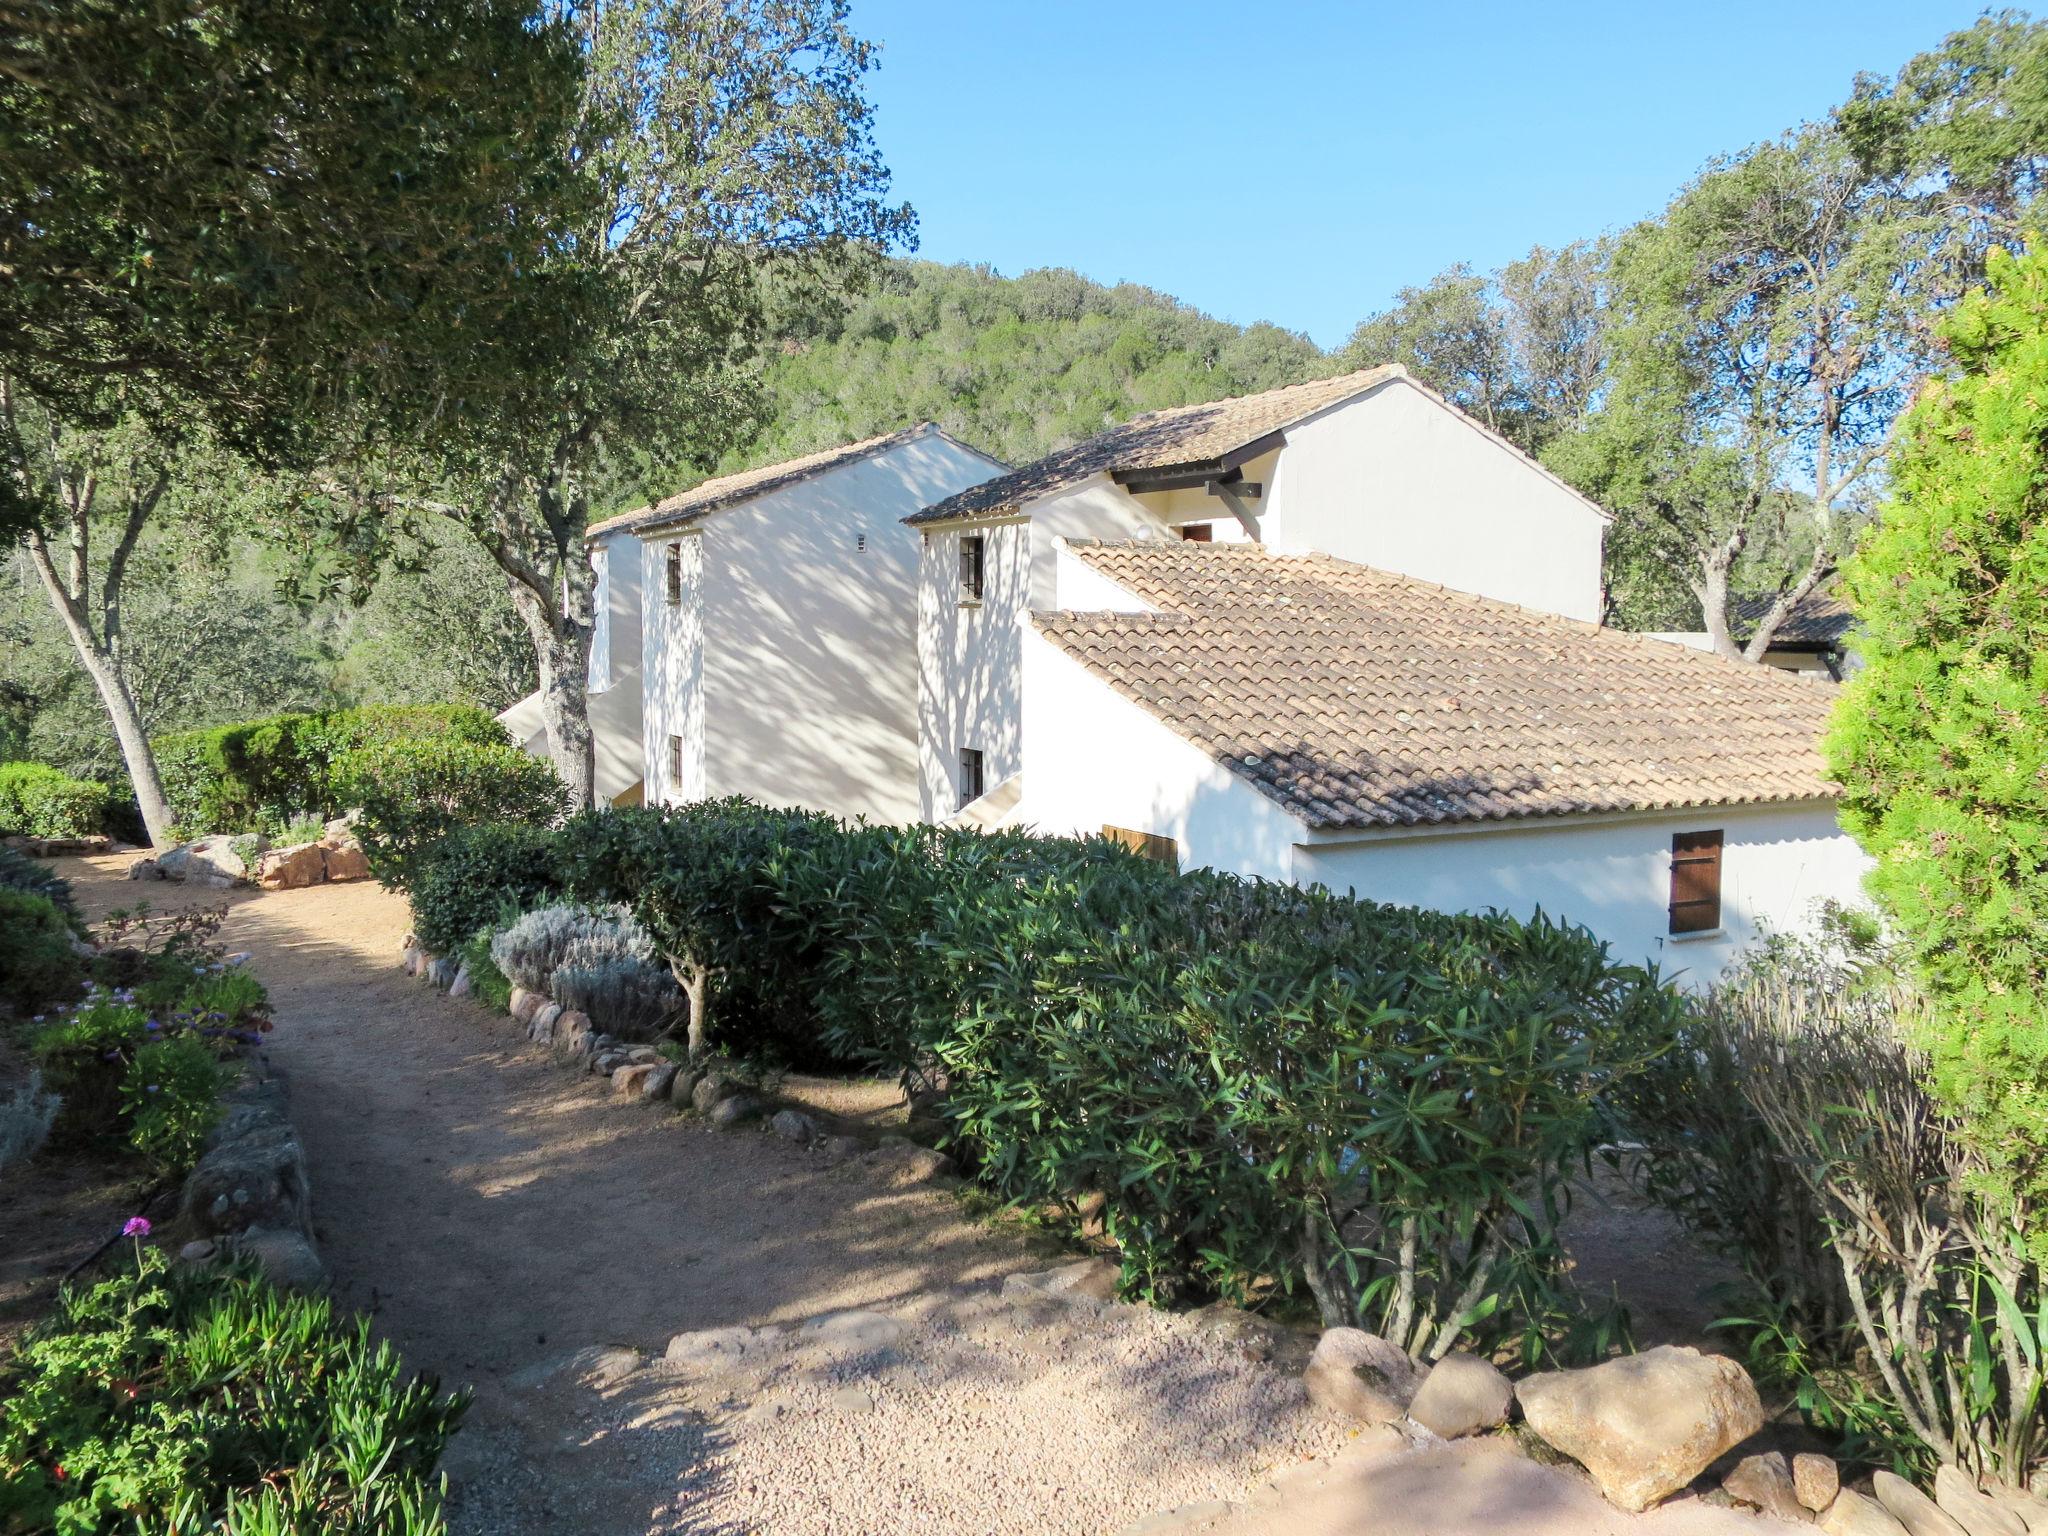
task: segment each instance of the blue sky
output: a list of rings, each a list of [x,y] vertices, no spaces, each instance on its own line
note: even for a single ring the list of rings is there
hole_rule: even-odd
[[[1827,111],[1862,70],[1888,73],[1982,11],[1968,0],[1777,0],[1423,4],[1215,3],[1211,0],[852,0],[855,27],[885,49],[873,87],[882,150],[921,218],[921,255],[943,261],[986,261],[1005,273],[1065,265],[1100,281],[1141,281],[1233,321],[1271,320],[1331,346],[1398,291],[1461,259],[1488,270],[1529,250],[1623,226],[1658,209],[1706,161]]]

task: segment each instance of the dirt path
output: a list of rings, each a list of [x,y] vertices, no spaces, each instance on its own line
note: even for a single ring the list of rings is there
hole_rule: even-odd
[[[316,1226],[340,1304],[368,1311],[414,1364],[476,1389],[476,1409],[449,1456],[453,1528],[465,1536],[770,1532],[776,1536],[1004,1532],[1101,1536],[1162,1508],[1251,1499],[1260,1532],[1406,1531],[1379,1499],[1370,1527],[1341,1514],[1331,1481],[1401,1449],[1370,1437],[1328,1462],[1352,1437],[1308,1411],[1293,1373],[1250,1361],[1226,1336],[1193,1320],[1119,1306],[1096,1313],[998,1299],[1003,1276],[1047,1265],[1019,1240],[970,1222],[944,1192],[885,1188],[858,1162],[835,1168],[765,1132],[715,1133],[690,1119],[611,1099],[592,1078],[561,1071],[510,1021],[406,978],[395,963],[407,916],[402,902],[368,884],[231,896],[226,941],[249,952],[277,1007],[269,1054],[285,1074],[312,1165]],[[1414,1531],[1589,1531],[1584,1484],[1519,1461],[1505,1479],[1486,1455],[1441,1449],[1425,1464],[1438,1482],[1471,1466],[1469,1515],[1452,1526],[1409,1507]],[[219,902],[220,894],[123,881],[126,856],[64,862],[87,909]],[[1611,1527],[1680,1533],[1764,1530],[1748,1517],[1695,1507]],[[675,1333],[739,1326],[760,1330],[739,1348],[672,1365],[659,1357]],[[1518,1486],[1524,1467],[1548,1493],[1502,1509],[1486,1488]],[[795,1327],[846,1308],[885,1314],[887,1320]],[[1295,1493],[1261,1485],[1290,1468]]]

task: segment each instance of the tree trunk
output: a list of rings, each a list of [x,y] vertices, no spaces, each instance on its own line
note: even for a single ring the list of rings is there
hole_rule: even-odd
[[[1695,592],[1701,602],[1704,625],[1714,652],[1731,659],[1743,660],[1743,650],[1733,637],[1728,620],[1728,586],[1732,556],[1724,557],[1725,546],[1702,554],[1700,578]]]
[[[571,808],[589,808],[595,804],[594,765],[594,734],[589,721],[587,679],[590,626],[562,612],[560,606],[546,604],[526,582],[508,572],[509,591],[534,644],[539,682],[539,700],[550,756],[566,786]]]
[[[122,754],[150,842],[159,848],[168,844],[171,817],[148,738],[119,656],[99,641],[53,563],[41,534],[32,532],[29,542],[31,556],[54,608],[67,629],[82,665],[91,677],[102,700]]]

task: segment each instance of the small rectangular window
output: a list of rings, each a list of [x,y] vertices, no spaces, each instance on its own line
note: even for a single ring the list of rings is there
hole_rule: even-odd
[[[983,597],[984,583],[985,539],[980,535],[965,535],[960,540],[959,566],[961,598],[966,601],[979,601]]]
[[[963,808],[984,794],[984,777],[983,754],[979,749],[962,748],[959,753],[959,772],[958,781],[959,805]]]
[[[1677,833],[1672,838],[1669,919],[1669,932],[1674,935],[1710,932],[1721,928],[1721,874],[1723,835],[1722,830]]]
[[[665,583],[666,601],[671,605],[679,605],[682,599],[683,575],[680,543],[669,543],[665,550]]]
[[[1158,834],[1146,833],[1105,824],[1101,830],[1104,837],[1145,857],[1175,869],[1179,868],[1178,844],[1175,839]]]
[[[684,744],[681,736],[671,735],[668,739],[669,771],[669,790],[673,793],[679,789],[683,777],[684,755]]]
[[[1213,542],[1213,525],[1205,523],[1181,525],[1180,530],[1181,540],[1189,542]]]

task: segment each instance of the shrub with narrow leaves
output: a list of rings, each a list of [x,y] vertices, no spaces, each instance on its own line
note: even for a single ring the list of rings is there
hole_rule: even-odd
[[[630,953],[622,954],[605,945],[580,941],[571,945],[551,977],[552,997],[566,1009],[579,1010],[605,1031],[624,1039],[653,1040],[671,1031],[682,1021],[685,1004],[682,993],[665,965]]]
[[[583,964],[603,956],[651,961],[655,952],[652,940],[622,907],[594,909],[556,904],[523,914],[491,939],[490,950],[495,965],[512,982],[534,992],[549,993],[556,969],[572,954]]]
[[[26,1082],[18,1085],[0,1100],[0,1171],[34,1156],[47,1139],[63,1102],[58,1095],[45,1091],[40,1072],[32,1070]]]
[[[43,897],[52,902],[81,933],[83,927],[70,884],[50,867],[11,848],[0,846],[0,890],[13,890]]]

